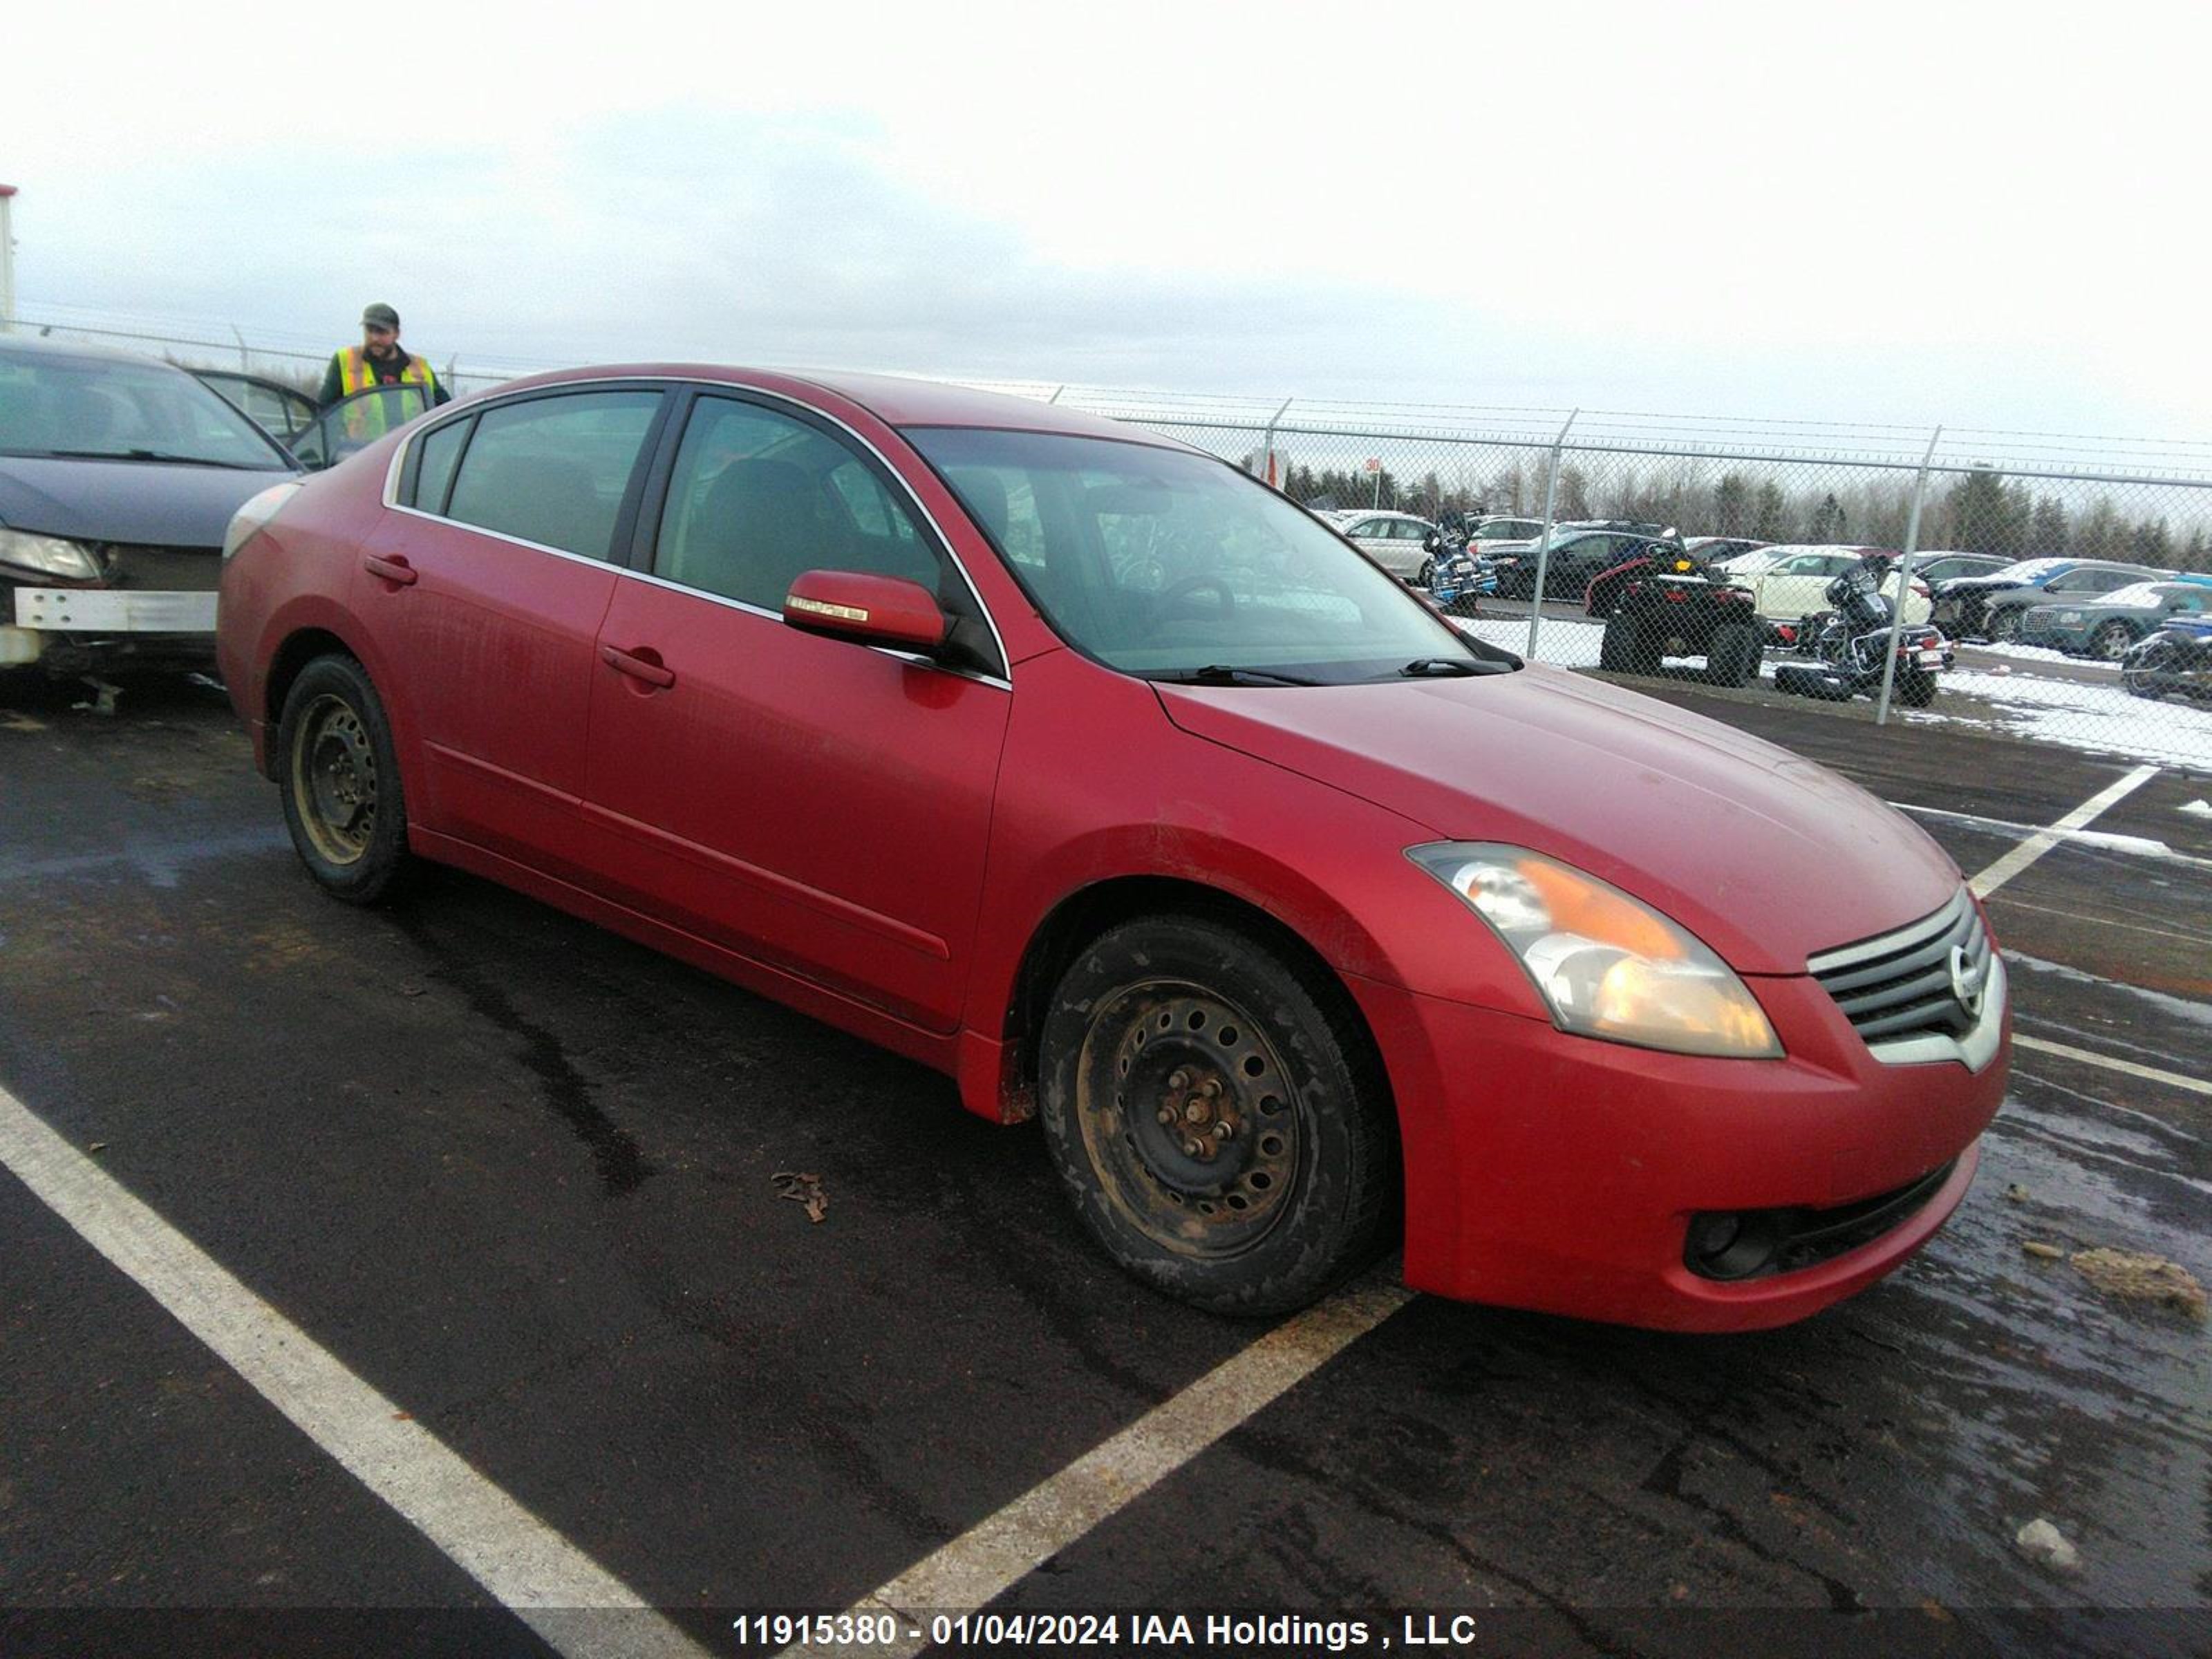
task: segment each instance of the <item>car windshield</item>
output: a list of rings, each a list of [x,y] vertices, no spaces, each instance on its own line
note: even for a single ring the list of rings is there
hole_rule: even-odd
[[[1784,555],[1774,550],[1755,550],[1737,554],[1717,561],[1715,567],[1735,574],[1748,575],[1762,571],[1778,562]]]
[[[221,397],[184,372],[159,364],[117,359],[0,353],[0,453],[25,458],[63,458],[193,463],[249,470],[290,471],[288,462],[266,436]]]
[[[1277,493],[1216,460],[1175,450],[1094,437],[964,428],[917,428],[905,434],[946,480],[1054,629],[1080,651],[1115,668],[1146,677],[1253,684],[1354,683],[1416,672],[1485,672],[1513,665],[1513,659],[1465,639],[1393,579]]]
[[[2099,597],[2093,602],[2100,605],[2156,607],[2163,604],[2172,590],[2150,583],[2138,583]]]

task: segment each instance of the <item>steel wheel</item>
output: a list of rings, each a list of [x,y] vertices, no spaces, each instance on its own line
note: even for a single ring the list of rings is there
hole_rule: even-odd
[[[362,666],[349,657],[332,654],[309,662],[289,689],[278,727],[283,806],[295,849],[313,878],[331,895],[352,902],[368,902],[383,896],[410,871],[405,809],[390,729],[380,700]]]
[[[1094,1014],[1078,1066],[1079,1112],[1085,1148],[1104,1180],[1111,1199],[1144,1233],[1168,1249],[1201,1256],[1234,1255],[1263,1236],[1280,1218],[1297,1166],[1300,1133],[1284,1095],[1291,1089],[1281,1061],[1249,1014],[1197,987],[1149,981],[1127,988]]]
[[[1040,1109],[1049,1150],[1083,1220],[1120,1266],[1155,1287],[1215,1311],[1271,1315],[1305,1305],[1376,1251],[1396,1190],[1388,1088],[1348,998],[1318,964],[1289,958],[1224,922],[1185,915],[1127,921],[1092,942],[1064,974],[1040,1036]]]
[[[352,865],[366,855],[374,836],[377,797],[377,760],[359,714],[339,696],[326,695],[316,698],[305,711],[292,750],[292,787],[300,807],[302,827],[320,854],[333,865]]]

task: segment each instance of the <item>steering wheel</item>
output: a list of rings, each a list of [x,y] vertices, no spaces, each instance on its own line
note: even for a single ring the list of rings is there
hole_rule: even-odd
[[[1179,580],[1153,596],[1149,616],[1150,622],[1158,623],[1167,618],[1178,606],[1185,606],[1190,594],[1209,590],[1218,596],[1216,602],[1206,608],[1205,614],[1213,617],[1225,617],[1236,609],[1237,599],[1233,589],[1224,577],[1212,574],[1200,574]]]

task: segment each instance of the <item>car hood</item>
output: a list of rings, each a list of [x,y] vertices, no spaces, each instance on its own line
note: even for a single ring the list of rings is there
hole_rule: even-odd
[[[230,519],[247,499],[272,485],[299,475],[284,469],[254,471],[170,463],[0,457],[0,524],[22,531],[82,540],[184,547],[219,548]]]
[[[1689,928],[1740,972],[1802,974],[1811,955],[1903,926],[1948,902],[1961,881],[1955,866],[1933,841],[1899,812],[1827,769],[1765,742],[1632,692],[1539,665],[1506,675],[1297,689],[1158,687],[1169,718],[1183,731],[1338,787],[1427,827],[1437,840],[1502,842],[1552,854],[1649,902]]]

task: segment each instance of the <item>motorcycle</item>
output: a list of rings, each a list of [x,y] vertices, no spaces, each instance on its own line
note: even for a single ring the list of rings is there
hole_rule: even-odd
[[[1833,610],[1812,614],[1788,630],[1796,651],[1813,662],[1777,665],[1772,679],[1778,691],[1835,701],[1880,694],[1894,617],[1893,602],[1881,588],[1887,564],[1863,562],[1831,581],[1823,595]],[[1932,703],[1948,659],[1948,643],[1936,628],[1913,624],[1899,629],[1893,690],[1900,703],[1923,708]]]
[[[2212,703],[2212,620],[2170,620],[2130,648],[2121,660],[2123,686],[2130,695],[2154,699],[2172,696]]]
[[[1472,611],[1479,597],[1497,592],[1496,573],[1490,562],[1470,551],[1467,526],[1459,515],[1448,514],[1442,526],[1425,538],[1425,558],[1416,581],[1437,607],[1446,611]]]

